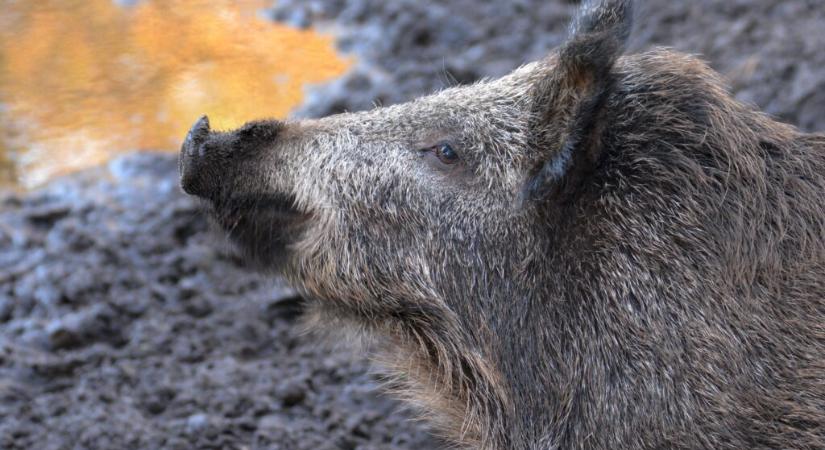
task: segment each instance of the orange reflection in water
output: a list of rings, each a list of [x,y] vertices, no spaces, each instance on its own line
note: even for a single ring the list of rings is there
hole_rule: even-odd
[[[332,37],[275,24],[256,16],[256,9],[270,5],[267,0],[144,0],[131,7],[119,7],[111,0],[0,0],[0,184],[14,181],[27,188],[58,174],[98,164],[118,152],[138,149],[177,149],[190,124],[206,112],[217,129],[235,127],[252,118],[281,117],[301,101],[303,85],[328,80],[343,73],[350,63],[336,55]]]

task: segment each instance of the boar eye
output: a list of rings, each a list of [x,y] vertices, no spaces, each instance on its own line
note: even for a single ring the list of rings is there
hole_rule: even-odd
[[[449,144],[445,143],[437,145],[433,149],[434,153],[442,163],[447,164],[452,164],[456,163],[459,159],[458,155]]]

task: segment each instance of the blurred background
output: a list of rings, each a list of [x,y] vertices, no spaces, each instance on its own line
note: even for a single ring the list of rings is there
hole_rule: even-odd
[[[342,1],[281,1],[273,7],[269,0],[179,0],[166,2],[131,0],[3,0],[0,32],[0,186],[29,189],[62,174],[103,163],[116,154],[142,149],[174,150],[194,117],[207,112],[217,127],[235,127],[253,117],[283,117],[303,103],[302,113],[319,116],[346,109],[364,109],[378,103],[392,103],[445,86],[503,74],[519,64],[540,57],[561,40],[573,1],[513,1],[501,3],[469,0],[427,4],[398,2]],[[659,42],[705,56],[730,79],[737,96],[809,131],[823,124],[820,112],[825,104],[821,74],[823,58],[817,48],[820,44],[822,0],[771,1],[705,1],[681,5],[649,1],[634,39],[634,50]],[[304,88],[336,79],[340,80],[305,99]]]
[[[54,176],[103,163],[116,153],[139,149],[175,149],[191,124],[192,118],[209,111],[217,127],[236,127],[252,117],[283,116],[300,103],[304,85],[323,82],[344,73],[350,62],[337,54],[332,35],[285,26],[264,18],[267,2],[259,0],[190,0],[168,1],[56,0],[24,1],[4,0],[0,21],[0,124],[0,158],[2,183],[28,188],[39,185]]]
[[[377,394],[381,380],[361,357],[302,333],[297,321],[302,301],[278,280],[252,272],[208,226],[198,205],[179,191],[175,155],[188,126],[206,112],[216,128],[230,128],[259,117],[314,117],[396,103],[457,84],[503,75],[521,64],[541,57],[563,40],[577,0],[47,0],[0,0],[0,449],[138,448],[397,449],[439,448],[439,442],[393,401]],[[701,56],[727,79],[736,98],[807,131],[825,130],[825,2],[821,0],[693,0],[640,0],[630,53],[661,44]]]

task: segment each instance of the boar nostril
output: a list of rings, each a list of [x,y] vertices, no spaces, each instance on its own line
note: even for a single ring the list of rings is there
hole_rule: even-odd
[[[209,137],[210,129],[209,121],[207,116],[203,115],[192,126],[186,136],[181,149],[181,158],[186,157],[191,158],[195,156],[203,157],[203,145]]]
[[[202,157],[204,152],[202,146],[208,137],[210,132],[210,124],[207,116],[203,114],[193,125],[187,135],[184,145],[187,154],[194,156],[194,155],[197,150],[198,156]]]
[[[195,122],[187,134],[182,146],[179,158],[179,166],[182,188],[188,193],[196,195],[207,195],[207,190],[202,179],[203,161],[205,154],[205,144],[209,137],[210,133],[210,126],[208,118],[205,114]]]

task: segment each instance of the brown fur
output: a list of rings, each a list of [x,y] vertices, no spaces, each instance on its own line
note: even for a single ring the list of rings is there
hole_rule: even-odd
[[[696,58],[661,49],[637,55],[619,56],[629,29],[630,1],[588,2],[574,25],[570,41],[543,61],[520,68],[504,78],[448,90],[403,105],[297,123],[255,122],[234,133],[211,132],[205,120],[195,125],[180,156],[184,189],[210,200],[217,220],[254,260],[283,273],[312,299],[316,327],[351,330],[364,337],[390,375],[390,388],[416,405],[456,445],[485,449],[616,448],[825,448],[825,135],[806,135],[733,100],[716,74]],[[455,166],[442,166],[427,149],[448,141],[462,158]]]

